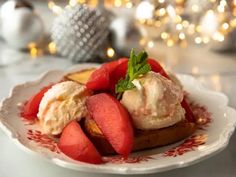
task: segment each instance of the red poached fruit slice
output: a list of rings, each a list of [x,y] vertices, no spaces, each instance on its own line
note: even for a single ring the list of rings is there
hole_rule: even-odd
[[[76,121],[72,121],[64,128],[60,138],[59,141],[58,146],[63,153],[75,160],[76,160],[89,163],[98,164],[103,163],[102,158],[98,151],[97,151],[95,147],[87,137],[84,133],[80,126]]]
[[[91,90],[96,91],[101,90],[105,90],[109,89],[110,79],[108,68],[107,70],[105,67],[102,67],[98,69],[93,72],[88,81],[86,84],[86,87]]]
[[[44,88],[39,92],[30,98],[26,103],[23,108],[22,113],[21,111],[21,116],[25,118],[26,119],[31,120],[35,120],[37,117],[37,115],[39,108],[40,103],[44,95],[52,86],[51,85],[49,86]]]
[[[134,137],[133,133],[133,129],[130,118],[128,113],[125,109],[121,104],[120,102],[110,95],[105,93],[101,93],[92,96],[87,99],[86,105],[89,112],[91,116],[95,121],[98,126],[101,130],[106,138],[112,146],[117,153],[122,155],[125,157],[127,157],[131,151],[133,146],[133,141]]]
[[[95,91],[104,90],[109,90],[110,86],[110,76],[113,71],[119,65],[124,62],[128,61],[128,58],[121,58],[121,59],[107,63],[103,64],[102,66],[93,72],[88,81],[86,84],[86,86],[87,88]]]
[[[115,87],[118,82],[120,79],[124,79],[125,78],[128,66],[128,60],[124,62],[117,66],[113,72],[111,73],[110,80],[110,88],[113,93],[115,93]]]
[[[181,101],[181,106],[184,108],[186,113],[185,114],[186,119],[190,122],[195,122],[195,117],[190,106],[185,97],[184,98],[182,102]]]
[[[128,58],[121,58],[115,61],[109,62],[102,65],[101,67],[105,67],[108,71],[110,75],[116,68],[116,67],[124,62],[128,62]]]

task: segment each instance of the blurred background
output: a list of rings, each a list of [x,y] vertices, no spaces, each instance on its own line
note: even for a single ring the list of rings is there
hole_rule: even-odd
[[[1,1],[0,20],[0,74],[8,77],[13,83],[22,81],[26,78],[33,78],[40,73],[47,70],[56,68],[65,69],[77,63],[92,62],[105,62],[117,59],[124,56],[129,56],[129,52],[133,47],[136,51],[145,50],[149,53],[149,57],[155,58],[166,68],[175,72],[193,75],[206,85],[218,91],[223,91],[229,95],[236,89],[231,82],[236,79],[236,0],[33,0],[29,1],[23,0],[15,0]],[[236,105],[236,100],[231,101]]]

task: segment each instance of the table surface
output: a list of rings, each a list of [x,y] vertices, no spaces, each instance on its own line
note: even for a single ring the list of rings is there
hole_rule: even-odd
[[[224,92],[229,98],[229,105],[236,108],[236,99],[235,95],[236,91],[236,54],[218,54],[211,51],[206,48],[199,48],[194,46],[184,50],[181,50],[177,48],[167,49],[161,45],[157,44],[158,51],[153,49],[149,49],[150,54],[159,58],[160,59],[176,72],[187,73],[195,75],[202,83],[211,89]],[[35,58],[31,58],[27,53],[16,51],[10,48],[2,41],[0,41],[0,100],[1,100],[8,95],[11,88],[16,84],[35,79],[42,73],[51,69],[66,69],[73,64],[68,60],[52,56],[43,56]],[[49,163],[43,159],[41,159],[31,156],[17,148],[0,129],[0,177],[54,177],[52,176],[60,177],[77,177],[81,176],[85,177],[90,176],[102,177],[109,176],[120,176],[118,175],[103,175],[86,173],[65,169]],[[230,142],[227,148],[218,154],[197,164],[187,167],[157,174],[145,175],[146,176],[179,177],[177,176],[185,177],[189,176],[194,177],[236,177],[236,132],[232,137]],[[50,20],[45,12],[43,15],[45,19]],[[171,53],[171,60],[170,56],[166,56],[166,53]],[[7,62],[9,65],[4,66]]]
[[[107,176],[105,175],[91,174],[74,171],[61,168],[47,162],[45,160],[36,158],[20,150],[0,131],[0,144],[1,148],[0,155],[0,177],[13,177],[17,175],[17,177],[37,177],[41,176],[48,177],[55,176],[60,177],[65,176],[70,177],[77,176]],[[3,47],[2,43],[0,43],[0,54],[7,50],[7,55],[1,56],[2,58],[6,57],[10,60],[13,58],[21,58],[15,63],[8,66],[4,66],[0,67],[0,99],[2,99],[8,95],[11,88],[16,84],[35,79],[42,73],[51,69],[65,69],[73,65],[69,60],[49,56],[45,56],[33,59],[27,54],[26,54]],[[229,146],[225,150],[211,158],[197,164],[182,169],[178,169],[167,172],[161,173],[158,175],[169,177],[179,176],[186,177],[191,175],[193,177],[203,176],[222,177],[231,177],[236,176],[236,170],[235,166],[236,162],[236,134],[234,134],[231,139]],[[236,72],[222,73],[218,72],[206,73],[203,71],[198,73],[197,77],[202,83],[211,88],[226,93],[230,99],[230,104],[232,107],[236,107],[236,99],[234,95],[236,88],[235,82],[236,78]],[[225,55],[221,55],[222,59],[222,63],[219,63],[218,67],[222,69],[228,66],[228,62],[232,62],[231,65],[233,64],[236,70],[236,57],[234,57],[230,60],[223,59]],[[187,68],[187,66],[179,64],[172,69],[179,71],[185,71],[181,68]],[[197,67],[193,64],[188,64],[189,68]],[[206,65],[205,67],[206,71],[208,71]],[[156,174],[149,176],[158,176]],[[13,166],[14,170],[10,170]],[[40,173],[36,173],[36,171],[40,171]],[[209,56],[209,54],[203,54]]]

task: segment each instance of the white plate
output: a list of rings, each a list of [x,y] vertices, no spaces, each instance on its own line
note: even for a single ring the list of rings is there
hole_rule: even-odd
[[[56,70],[58,71],[50,71],[45,74],[38,80],[15,86],[11,92],[9,97],[4,100],[1,104],[0,115],[0,126],[4,131],[15,143],[21,149],[32,154],[41,156],[53,163],[66,168],[82,171],[97,173],[126,174],[138,174],[153,173],[170,170],[176,168],[184,167],[200,161],[215,154],[225,148],[227,145],[236,125],[236,112],[234,109],[227,106],[228,100],[224,94],[206,89],[196,80],[193,77],[185,75],[178,75],[179,78],[184,86],[184,88],[189,94],[190,99],[194,100],[196,112],[201,113],[201,115],[207,123],[196,131],[194,135],[185,140],[172,145],[131,154],[130,159],[123,159],[116,156],[103,158],[108,162],[101,165],[93,165],[72,160],[64,155],[59,151],[55,142],[49,137],[42,134],[39,126],[26,121],[19,116],[20,111],[19,104],[24,102],[29,98],[36,93],[43,87],[53,82],[59,81],[65,73],[64,71]],[[81,65],[78,65],[69,70],[68,72],[96,66],[91,64],[85,64]]]

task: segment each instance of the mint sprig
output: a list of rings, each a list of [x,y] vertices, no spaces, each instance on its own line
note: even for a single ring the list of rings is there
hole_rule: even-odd
[[[133,49],[132,48],[130,55],[130,57],[128,63],[128,68],[125,79],[120,79],[116,85],[115,90],[116,94],[118,94],[117,98],[120,99],[121,96],[124,91],[129,90],[135,88],[135,86],[132,82],[133,80],[137,78],[141,75],[145,74],[151,70],[151,68],[147,61],[148,54],[144,51],[140,52],[137,56],[135,53]]]

